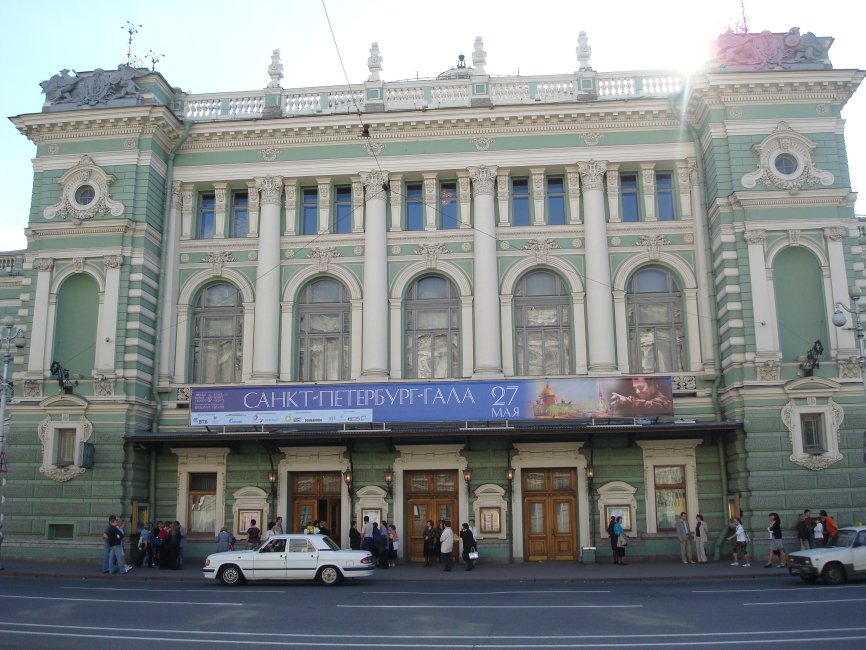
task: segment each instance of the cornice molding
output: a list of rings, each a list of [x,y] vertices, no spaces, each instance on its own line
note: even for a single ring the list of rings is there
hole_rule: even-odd
[[[786,190],[752,192],[746,191],[733,192],[729,197],[731,207],[736,208],[740,207],[745,208],[763,207],[768,208],[811,207],[817,206],[842,207],[853,208],[856,194],[850,192],[846,189],[830,189],[828,190],[800,190],[796,195],[792,195]]]
[[[168,132],[170,140],[176,140],[182,129],[182,123],[167,106],[137,106],[126,108],[113,108],[35,113],[16,116],[10,119],[21,133],[37,144],[90,137],[98,138],[148,134],[160,129]]]

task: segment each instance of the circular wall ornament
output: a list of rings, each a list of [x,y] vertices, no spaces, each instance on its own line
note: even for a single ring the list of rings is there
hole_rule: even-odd
[[[461,247],[462,251],[467,252],[471,250],[472,246],[470,242],[462,242]]]
[[[575,249],[579,249],[583,247],[583,243],[582,239],[578,238],[576,238],[572,240],[572,245]]]
[[[363,246],[358,245],[354,247],[353,251],[356,256],[360,256],[363,255],[364,250]]]
[[[510,247],[510,243],[507,241],[501,241],[500,244],[500,249],[503,250],[508,250]]]
[[[397,245],[395,245],[391,247],[391,253],[394,255],[399,255],[401,252],[401,247]]]

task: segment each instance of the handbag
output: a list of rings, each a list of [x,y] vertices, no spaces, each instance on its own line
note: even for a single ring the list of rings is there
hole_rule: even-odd
[[[476,560],[480,557],[478,552],[473,550],[468,552],[468,558],[471,560]]]
[[[619,548],[626,547],[628,544],[628,536],[623,532],[618,536],[617,541],[617,547],[621,547]]]

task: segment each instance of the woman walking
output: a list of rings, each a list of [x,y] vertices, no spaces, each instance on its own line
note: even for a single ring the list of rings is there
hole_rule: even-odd
[[[470,528],[468,523],[463,523],[459,534],[462,546],[462,558],[466,564],[465,571],[471,571],[474,567],[474,561],[470,558],[469,553],[476,550],[476,542]]]
[[[787,565],[787,558],[783,547],[781,527],[779,517],[777,513],[769,513],[769,518],[768,533],[770,542],[767,561],[764,568],[771,568],[773,565],[773,556],[778,554],[779,558],[779,567],[784,569]]]
[[[388,526],[388,555],[389,567],[395,568],[398,554],[400,542],[398,533],[394,524]]]
[[[618,565],[618,537],[615,532],[616,516],[611,516],[607,529],[612,553],[613,562]]]
[[[628,564],[624,561],[627,542],[627,537],[625,534],[622,524],[622,516],[617,516],[614,525],[614,532],[617,537],[617,564],[622,565]]]

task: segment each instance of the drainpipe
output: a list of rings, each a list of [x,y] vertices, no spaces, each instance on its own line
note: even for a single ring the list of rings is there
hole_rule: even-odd
[[[155,447],[151,447],[149,454],[148,501],[150,505],[150,524],[153,525],[156,519],[156,485],[157,463],[157,452]]]
[[[176,154],[187,138],[192,125],[192,120],[185,120],[183,131],[168,157],[165,187],[165,194],[161,240],[160,267],[158,285],[161,291],[164,284],[167,264],[166,253],[167,249],[166,242],[168,234],[169,216],[171,197],[171,188],[173,181],[173,171]],[[159,423],[163,407],[163,403],[157,388],[159,377],[161,348],[162,342],[162,328],[163,300],[159,299],[157,303],[156,312],[156,329],[154,347],[154,361],[151,391],[156,406],[151,425],[151,431],[156,434],[159,429]]]

